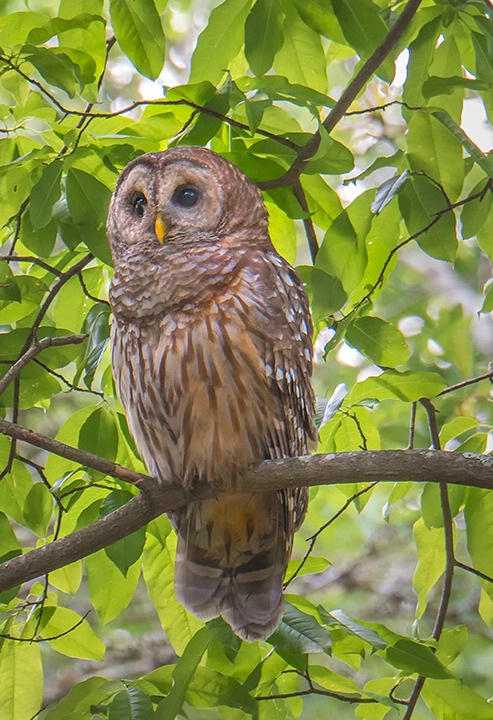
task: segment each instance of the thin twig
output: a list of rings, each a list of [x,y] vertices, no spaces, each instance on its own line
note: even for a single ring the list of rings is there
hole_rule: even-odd
[[[11,368],[7,372],[0,381],[0,396],[8,386],[20,373],[23,368],[34,358],[45,349],[52,347],[56,347],[82,343],[88,337],[87,334],[74,335],[57,337],[48,336],[37,342],[24,352]]]
[[[470,573],[475,575],[480,578],[488,582],[493,583],[493,577],[473,567],[459,561],[455,559],[455,566]]]
[[[104,399],[104,393],[100,391],[93,390],[89,388],[80,387],[75,385],[66,378],[60,373],[47,366],[46,364],[42,362],[37,358],[35,357],[34,362],[44,369],[47,372],[56,378],[65,385],[71,390],[78,392],[90,394],[97,396]]]
[[[311,257],[313,263],[315,263],[316,258],[319,248],[318,240],[311,217],[302,218],[307,239]],[[310,213],[306,196],[299,178],[293,183],[293,190],[297,200],[304,213]]]
[[[50,306],[65,283],[74,276],[78,274],[93,258],[93,254],[89,253],[84,256],[76,263],[67,270],[55,281],[43,303],[30,330],[28,337],[25,342],[19,358],[27,351],[31,344],[36,339],[36,334]]]
[[[454,553],[453,522],[448,491],[447,483],[442,481],[439,485],[442,514],[444,525],[445,555],[445,564],[444,577],[441,597],[432,633],[433,639],[438,642],[442,634],[450,602],[454,572],[456,562]],[[422,398],[420,401],[427,414],[433,449],[437,451],[441,450],[438,426],[436,419],[436,411],[430,399]],[[425,682],[425,677],[419,676],[416,681],[408,701],[408,707],[402,720],[407,720],[411,718]],[[436,648],[432,648],[433,653]]]
[[[417,403],[415,400],[412,404],[411,409],[410,427],[408,449],[414,449],[415,437],[416,425]]]
[[[340,517],[357,498],[369,491],[378,484],[377,480],[364,488],[353,494],[335,514],[311,536],[307,538],[309,546],[297,568],[284,584],[285,589],[299,574],[301,570],[306,563],[312,552],[318,537],[323,532]]]
[[[13,255],[20,234],[22,219],[22,217],[30,202],[30,198],[28,196],[21,204],[18,211],[8,222],[15,221],[16,224],[13,238],[8,254]]]
[[[42,268],[58,277],[61,277],[63,273],[59,270],[53,267],[39,258],[34,256],[20,256],[11,254],[9,255],[0,255],[0,259],[9,262],[15,262],[19,263],[28,262],[37,265]]]
[[[450,393],[463,388],[480,382],[484,380],[490,380],[490,382],[493,382],[493,367],[488,372],[453,385],[449,386],[436,395],[438,397]]]
[[[427,225],[406,238],[395,246],[389,253],[375,282],[364,295],[342,319],[345,320],[352,316],[355,312],[369,301],[374,293],[383,283],[386,271],[395,254],[404,247],[416,239],[430,230],[444,215],[453,210],[466,204],[482,197],[484,188],[482,190],[464,199],[449,205],[436,212],[431,220]]]
[[[106,304],[104,305],[110,306],[109,301],[105,299],[99,298],[91,294],[87,287],[81,270],[78,274],[78,276],[80,283],[85,295],[90,299],[97,303]]]
[[[49,642],[54,641],[58,639],[67,635],[72,632],[83,623],[91,611],[89,609],[85,614],[78,622],[68,629],[55,635],[46,637],[37,637],[37,630],[32,637],[28,638],[13,636],[4,633],[0,633],[0,637],[18,642],[38,643],[43,642]]]

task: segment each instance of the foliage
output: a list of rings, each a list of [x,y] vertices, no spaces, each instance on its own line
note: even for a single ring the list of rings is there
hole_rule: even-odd
[[[137,471],[144,472],[114,392],[108,355],[110,254],[104,230],[108,201],[120,170],[137,155],[179,144],[206,144],[238,165],[264,189],[274,244],[292,262],[297,262],[311,300],[317,337],[316,389],[319,396],[331,396],[337,383],[347,383],[349,393],[328,405],[318,452],[406,448],[410,437],[415,448],[431,445],[466,453],[487,453],[491,428],[488,363],[492,348],[493,287],[490,280],[493,159],[472,138],[467,116],[493,113],[491,6],[484,0],[422,0],[394,46],[388,34],[410,3],[362,0],[226,0],[212,9],[187,66],[192,19],[205,3],[114,0],[87,0],[39,1],[31,12],[21,2],[4,2],[0,19],[0,220],[3,255],[0,259],[0,378],[32,349],[32,354],[0,397],[4,417]],[[194,718],[315,718],[337,712],[341,718],[493,718],[493,706],[487,703],[493,612],[493,498],[485,489],[410,484],[405,477],[393,486],[355,484],[313,490],[310,513],[296,545],[284,621],[267,643],[242,644],[219,619],[204,626],[176,603],[171,586],[175,538],[164,516],[107,548],[55,570],[41,580],[0,594],[0,706],[5,720]],[[135,488],[55,454],[48,455],[0,435],[0,556],[3,561],[84,527],[130,500]],[[64,694],[56,688],[43,704],[42,664],[49,677],[58,656],[101,662],[111,628],[130,624],[127,608],[141,596],[143,582],[175,655],[140,678],[116,682],[91,671]],[[338,97],[365,68],[379,46],[384,51],[368,84],[333,127]],[[166,87],[149,83],[160,75],[167,51]],[[310,555],[300,564],[311,534]]]

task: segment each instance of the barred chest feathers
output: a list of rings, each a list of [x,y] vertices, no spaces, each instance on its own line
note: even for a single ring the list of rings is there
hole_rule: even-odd
[[[272,429],[282,414],[280,404],[272,393],[272,382],[261,356],[261,338],[251,331],[251,314],[256,301],[249,288],[258,287],[258,278],[252,269],[244,269],[227,284],[227,293],[210,285],[208,293],[185,306],[176,305],[155,317],[163,298],[155,297],[152,316],[120,319],[114,297],[115,319],[113,326],[112,360],[120,397],[137,444],[152,475],[162,482],[178,481],[189,488],[196,478],[231,486],[240,470],[266,454]],[[118,297],[118,282],[112,292]]]

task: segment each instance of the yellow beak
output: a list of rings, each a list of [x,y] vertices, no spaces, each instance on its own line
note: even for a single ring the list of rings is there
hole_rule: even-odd
[[[167,230],[167,226],[163,221],[160,215],[157,215],[155,222],[155,233],[158,240],[162,245],[166,235]]]

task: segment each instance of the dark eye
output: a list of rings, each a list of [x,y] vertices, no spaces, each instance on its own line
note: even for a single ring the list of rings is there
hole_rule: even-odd
[[[146,205],[147,207],[147,200],[143,194],[139,193],[134,198],[132,202],[132,206],[135,214],[139,217],[143,217],[145,210]]]
[[[188,208],[192,207],[199,201],[199,196],[198,191],[190,187],[181,187],[174,191],[172,202],[182,207]]]

